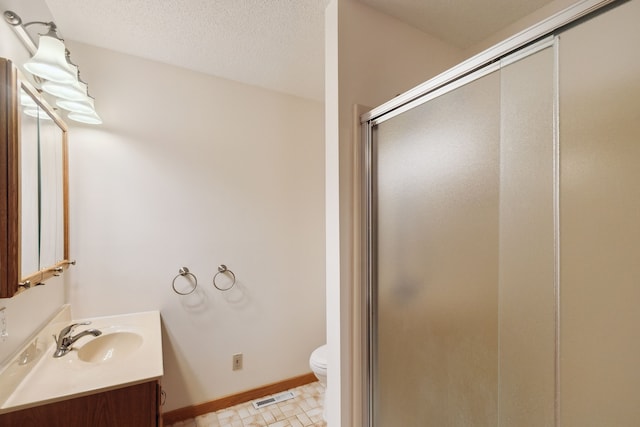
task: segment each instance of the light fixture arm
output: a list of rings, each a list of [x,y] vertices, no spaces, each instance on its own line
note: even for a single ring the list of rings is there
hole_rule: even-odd
[[[57,30],[57,28],[56,24],[52,21],[48,22],[42,21],[33,21],[25,24],[21,24],[25,27],[27,27],[34,24],[38,24],[48,26],[55,31]]]
[[[11,25],[15,26],[18,25],[22,25],[22,21],[21,18],[14,12],[8,10],[4,12],[5,21]]]
[[[53,21],[49,22],[37,21],[33,21],[22,25],[26,28],[31,25],[38,24],[47,26],[50,30],[45,34],[48,36],[54,37],[63,40],[59,35],[57,31],[57,26]]]
[[[19,15],[12,11],[6,10],[4,14],[5,21],[9,24],[25,46],[33,56],[37,50],[37,45],[30,35],[26,30],[26,27],[37,24],[47,26],[49,30],[46,35],[62,40],[57,31],[57,25],[52,21],[48,22],[42,21],[34,21],[23,24]]]

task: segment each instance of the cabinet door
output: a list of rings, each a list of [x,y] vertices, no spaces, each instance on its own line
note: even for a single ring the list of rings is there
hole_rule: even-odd
[[[54,427],[153,427],[158,425],[158,382],[153,381],[145,383],[101,393],[40,406],[6,414],[0,416],[0,425],[7,427],[41,426]]]

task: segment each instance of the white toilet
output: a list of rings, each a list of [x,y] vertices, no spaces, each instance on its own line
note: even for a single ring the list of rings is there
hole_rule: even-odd
[[[321,384],[325,387],[325,396],[323,404],[323,417],[326,421],[326,412],[327,414],[326,405],[327,400],[326,397],[327,371],[327,345],[322,345],[313,351],[310,357],[309,362],[310,367],[313,372],[318,379]]]

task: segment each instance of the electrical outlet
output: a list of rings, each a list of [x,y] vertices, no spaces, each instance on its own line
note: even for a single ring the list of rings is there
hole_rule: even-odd
[[[243,354],[241,353],[237,353],[239,354],[234,354],[232,357],[232,370],[241,370],[243,366]]]

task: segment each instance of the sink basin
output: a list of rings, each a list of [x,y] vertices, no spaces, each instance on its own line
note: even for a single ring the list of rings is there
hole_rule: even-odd
[[[110,361],[128,356],[136,351],[143,344],[143,339],[141,335],[135,332],[123,331],[116,332],[107,332],[89,341],[77,350],[79,359],[86,362],[97,363]]]
[[[72,318],[70,306],[66,305],[37,334],[40,356],[25,365],[20,364],[22,352],[16,355],[6,368],[0,370],[0,414],[25,409],[78,397],[82,397],[132,384],[138,384],[161,378],[163,373],[161,326],[160,312],[153,311],[87,318]],[[51,339],[69,324],[91,322],[90,328],[99,330],[103,333],[98,337],[84,336],[74,343],[72,351],[62,357],[52,357],[57,344]]]

